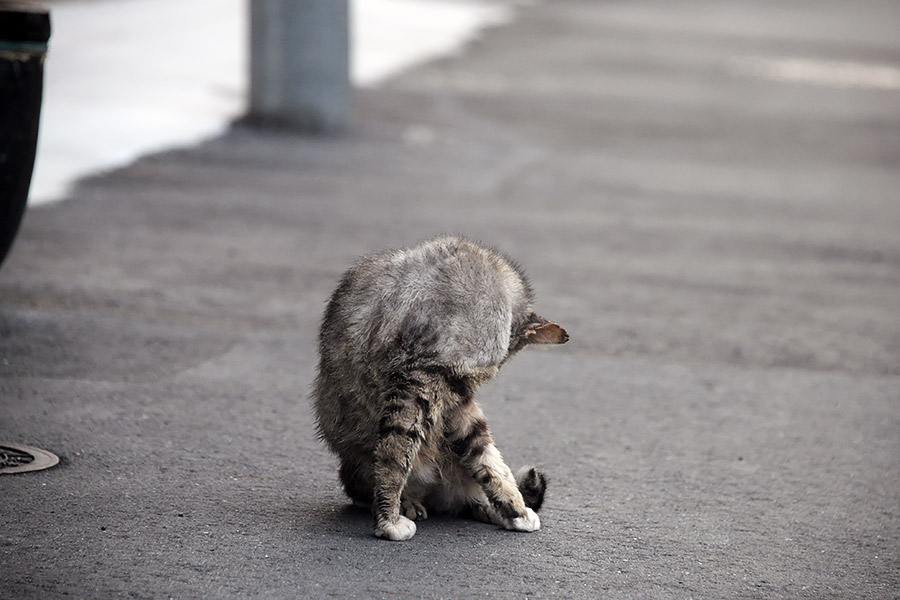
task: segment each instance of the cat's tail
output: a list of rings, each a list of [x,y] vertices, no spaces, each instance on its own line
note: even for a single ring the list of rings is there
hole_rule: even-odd
[[[542,506],[547,486],[547,478],[543,472],[532,466],[525,466],[518,470],[515,475],[515,479],[520,492],[522,495],[526,506],[537,512]]]

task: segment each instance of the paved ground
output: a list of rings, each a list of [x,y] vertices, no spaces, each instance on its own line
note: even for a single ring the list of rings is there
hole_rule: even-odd
[[[557,2],[525,9],[519,22],[494,32],[461,57],[429,65],[359,97],[356,128],[342,139],[310,139],[239,129],[197,148],[146,158],[129,168],[84,182],[67,203],[31,211],[0,279],[0,439],[42,446],[63,456],[62,466],[41,473],[0,477],[0,598],[326,597],[897,598],[900,583],[900,91],[873,87],[837,87],[832,61],[814,84],[758,78],[768,58],[900,64],[899,11],[894,2]],[[307,395],[315,364],[315,331],[326,299],[342,270],[360,253],[419,240],[445,230],[487,240],[520,259],[531,273],[541,311],[569,329],[569,345],[520,354],[480,396],[497,441],[513,467],[531,461],[548,469],[553,481],[539,534],[514,534],[460,519],[431,519],[408,544],[373,539],[368,515],[348,507],[337,482],[334,462],[315,439]]]

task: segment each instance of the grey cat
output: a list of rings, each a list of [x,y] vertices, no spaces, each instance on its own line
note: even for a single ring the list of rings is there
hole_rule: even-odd
[[[313,393],[319,433],[340,459],[340,477],[348,497],[374,510],[376,536],[392,540],[407,540],[417,532],[414,520],[426,519],[428,510],[455,513],[467,510],[476,518],[519,532],[540,529],[539,511],[546,488],[546,477],[534,467],[525,467],[514,476],[495,446],[474,392],[480,385],[495,376],[503,363],[529,343],[556,344],[568,341],[566,330],[532,312],[533,292],[521,269],[501,254],[458,237],[445,236],[414,247],[365,256],[345,274],[327,306],[320,333],[320,363]]]

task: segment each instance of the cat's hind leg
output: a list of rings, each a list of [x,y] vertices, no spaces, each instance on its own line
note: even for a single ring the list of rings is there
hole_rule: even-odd
[[[516,480],[494,444],[480,408],[471,398],[452,420],[445,424],[450,447],[463,471],[480,486],[481,494],[469,494],[473,512],[477,518],[490,521],[509,530],[532,532],[540,529],[540,519],[532,508],[527,506]],[[523,477],[523,481],[532,482],[532,477]]]
[[[378,441],[375,449],[374,474],[375,487],[374,492],[375,536],[400,542],[410,538],[416,533],[416,525],[411,519],[401,513],[403,492],[424,437],[423,429],[425,416],[421,405],[425,403],[413,394],[395,394],[389,397],[382,410],[378,426]]]
[[[543,504],[547,483],[547,479],[543,472],[532,466],[526,466],[519,469],[515,474],[515,481],[527,508],[537,513]],[[507,527],[508,519],[489,503],[485,502],[486,498],[482,493],[480,497],[476,496],[476,501],[472,503],[472,513],[477,519]],[[536,522],[525,519],[509,528],[524,531],[533,531],[532,526],[540,527],[540,523],[535,514]]]
[[[540,529],[540,519],[532,509],[527,506],[522,517],[512,519],[506,516],[494,505],[489,501],[484,493],[479,489],[469,497],[468,504],[469,511],[474,518],[482,522],[494,524],[509,530],[531,532]]]

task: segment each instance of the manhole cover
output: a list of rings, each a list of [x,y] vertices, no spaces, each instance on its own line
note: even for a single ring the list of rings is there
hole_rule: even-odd
[[[44,450],[18,444],[11,444],[1,443],[0,448],[0,474],[9,474],[41,470],[55,466],[59,462],[59,458],[53,454]]]

